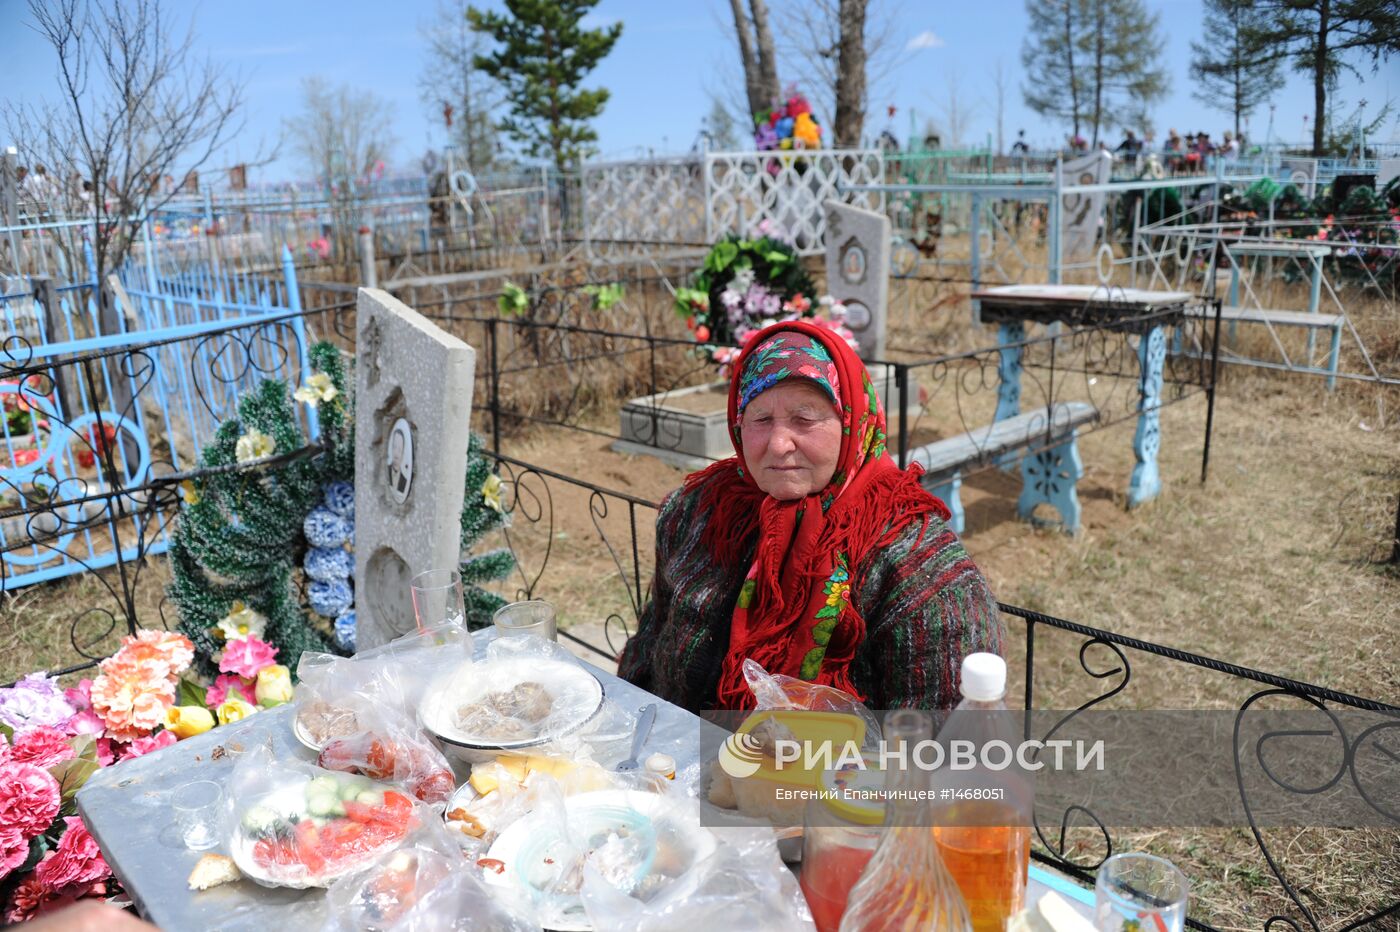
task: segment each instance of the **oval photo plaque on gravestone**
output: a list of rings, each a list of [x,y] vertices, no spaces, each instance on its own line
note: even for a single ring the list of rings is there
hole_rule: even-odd
[[[853,331],[863,331],[871,325],[871,312],[865,305],[857,301],[847,301],[845,304],[847,311],[845,323]]]
[[[412,431],[406,419],[398,418],[391,429],[388,446],[387,477],[391,499],[396,503],[403,504],[408,498],[411,488],[413,473],[413,452]]]
[[[867,259],[865,250],[859,244],[852,241],[845,246],[841,254],[840,268],[842,277],[848,284],[857,285],[864,281],[867,268]]]

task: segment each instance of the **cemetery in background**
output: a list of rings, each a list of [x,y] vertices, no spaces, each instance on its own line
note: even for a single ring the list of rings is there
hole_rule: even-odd
[[[28,631],[0,677],[7,682],[39,665],[71,673],[109,654],[121,633],[177,623],[163,592],[172,524],[217,427],[264,378],[301,386],[310,374],[309,347],[325,339],[355,358],[360,287],[380,288],[476,349],[471,416],[505,482],[506,540],[520,568],[500,594],[566,602],[567,637],[605,662],[623,645],[648,595],[655,505],[682,475],[663,462],[702,463],[724,453],[691,448],[687,423],[714,406],[716,373],[673,304],[716,240],[765,228],[789,238],[819,280],[831,240],[826,202],[839,201],[886,215],[892,233],[875,270],[889,275],[880,383],[889,417],[891,450],[905,463],[919,447],[1006,417],[1004,375],[1014,349],[1023,412],[1080,404],[1096,412],[1077,432],[1093,466],[1121,486],[1132,468],[1145,332],[1071,324],[1018,330],[983,326],[973,292],[990,286],[1036,283],[1086,284],[1119,301],[1127,287],[1191,292],[1205,311],[1165,328],[1163,383],[1150,409],[1175,449],[1161,455],[1173,497],[1198,482],[1228,484],[1209,473],[1217,388],[1237,388],[1236,404],[1263,420],[1325,404],[1374,413],[1373,428],[1392,432],[1400,374],[1400,253],[1389,216],[1326,219],[1327,237],[1316,236],[1317,218],[1291,217],[1265,179],[1291,180],[1309,196],[1394,169],[1388,164],[1266,157],[1211,165],[1203,175],[1165,178],[1100,157],[1007,159],[984,153],[865,150],[717,153],[474,178],[464,171],[384,181],[355,199],[287,191],[194,192],[174,198],[142,226],[126,266],[93,281],[89,221],[53,215],[13,216],[0,229],[0,396],[7,412],[0,444],[0,598],[33,604],[64,585],[90,598],[46,610],[47,629]],[[1342,689],[1329,678],[1272,673],[1237,655],[1173,649],[1196,633],[1150,639],[1054,616],[1028,583],[1001,595],[1014,650],[1025,667],[1024,706],[1083,709],[1114,696],[1139,709],[1189,694],[1201,708],[1243,709],[1261,700],[1393,715],[1397,670],[1387,658]],[[1347,929],[1400,911],[1394,833],[1316,830],[1295,838],[1266,828],[1151,837],[1109,831],[1086,809],[1039,828],[1036,856],[1084,878],[1114,849],[1156,846],[1178,863],[1237,864],[1245,893],[1223,882],[1219,907],[1204,905],[1197,927],[1261,928],[1275,914],[1302,928]],[[1362,560],[1394,588],[1400,560],[1400,490],[1391,471],[1388,506]],[[1011,488],[1002,457],[987,455],[964,475],[978,501]],[[286,457],[320,453],[315,413],[302,411],[309,447]],[[1023,536],[1064,550],[1074,542],[1027,529]],[[1223,603],[1207,628],[1251,609]],[[649,457],[612,455],[612,445],[652,448]],[[1024,446],[1029,457],[1057,443],[1049,434]],[[1133,513],[1122,525],[1158,521],[1156,509]],[[973,520],[968,545],[976,557],[978,533],[998,533]],[[1366,882],[1359,864],[1391,865]],[[1128,587],[1152,586],[1150,565]],[[1244,195],[1267,191],[1262,212]]]

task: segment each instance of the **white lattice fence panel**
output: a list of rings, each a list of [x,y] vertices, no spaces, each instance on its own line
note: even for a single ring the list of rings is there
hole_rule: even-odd
[[[832,198],[878,211],[884,211],[884,193],[854,192],[842,193],[842,187],[883,183],[883,167],[881,150],[818,150],[801,152],[709,153],[705,156],[705,179],[708,192],[707,219],[708,238],[712,241],[730,233],[748,234],[765,219],[793,240],[803,254],[818,254],[825,250],[825,216],[821,203]]]
[[[619,241],[637,241],[649,243],[701,243],[705,241],[705,202],[701,161],[697,158],[686,158],[586,165],[583,172],[585,239],[596,242]]]

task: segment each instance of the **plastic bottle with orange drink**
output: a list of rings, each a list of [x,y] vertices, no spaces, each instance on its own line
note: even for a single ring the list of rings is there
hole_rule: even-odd
[[[1013,718],[1005,707],[1006,667],[1003,658],[986,652],[968,655],[962,664],[960,683],[962,699],[938,734],[938,742],[950,755],[955,741],[968,741],[976,750],[977,766],[961,770],[945,764],[933,780],[941,800],[932,830],[941,859],[957,883],[971,915],[974,932],[1003,932],[1009,919],[1024,909],[1028,867],[1033,785],[1025,774],[1012,767],[996,771],[985,766],[982,751],[990,741],[1003,742],[1014,752],[1021,740]]]

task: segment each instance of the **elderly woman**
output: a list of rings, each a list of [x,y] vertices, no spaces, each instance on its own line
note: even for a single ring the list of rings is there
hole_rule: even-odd
[[[886,453],[884,412],[863,363],[832,331],[801,321],[777,324],[759,333],[732,366],[728,417],[736,455],[693,474],[663,504],[657,523],[657,562],[650,600],[620,660],[620,675],[654,694],[692,710],[753,708],[754,700],[742,674],[742,662],[752,657],[767,670],[834,687],[859,696],[870,708],[947,708],[956,702],[958,668],[966,653],[1000,650],[1001,622],[986,582],[949,526],[947,506],[920,487],[917,468],[901,471]]]

